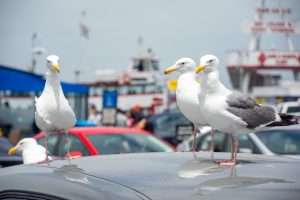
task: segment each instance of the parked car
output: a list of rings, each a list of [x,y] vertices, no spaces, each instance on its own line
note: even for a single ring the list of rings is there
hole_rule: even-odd
[[[274,127],[269,130],[259,131],[255,133],[251,133],[246,135],[241,135],[237,138],[239,138],[239,145],[238,152],[243,153],[249,153],[271,155],[276,155],[274,154],[291,156],[300,158],[300,125],[292,125],[294,126],[280,127]],[[214,148],[216,152],[230,152],[230,137],[228,134],[215,130],[215,141]],[[209,150],[211,143],[211,128],[206,128],[202,133],[197,135],[196,142],[196,151],[205,150]],[[190,138],[181,143],[177,147],[177,151],[190,151],[192,144],[192,136]]]
[[[8,155],[8,153],[9,149],[13,147],[14,146],[8,139],[8,138],[1,136],[0,137],[0,156],[4,156]]]
[[[297,101],[285,102],[277,105],[277,108],[278,112],[283,113],[288,113],[300,116],[300,100]]]
[[[287,199],[295,200],[300,198],[300,173],[299,169],[300,160],[284,157],[242,154],[238,155],[238,167],[222,167],[210,159],[210,153],[203,152],[199,153],[183,152],[185,153],[150,153],[113,155],[85,157],[69,161],[63,160],[58,160],[45,164],[21,165],[0,169],[0,199],[55,199],[62,200],[70,199],[74,200],[111,199],[142,199],[147,200],[152,199],[163,200],[170,199],[174,200],[193,199],[215,200],[220,199],[241,199],[245,200],[262,199]],[[215,159],[223,159],[228,157],[227,153],[215,153]]]
[[[22,164],[23,162],[21,155],[22,154],[18,152],[14,155],[8,155],[8,150],[14,146],[6,137],[0,137],[0,168],[6,167],[18,164]]]
[[[189,129],[193,129],[193,124],[186,118],[184,116],[179,110],[178,108],[173,108],[173,109],[165,111],[159,114],[153,116],[148,119],[151,123],[153,127],[153,132],[158,136],[163,138],[174,145],[176,145],[178,142],[176,137],[177,131],[178,126],[185,126],[192,127]]]
[[[100,155],[126,153],[155,152],[171,152],[176,150],[176,148],[162,139],[161,139],[146,131],[138,129],[125,128],[113,127],[75,127],[69,130],[69,143],[69,152],[81,156]],[[62,133],[57,133],[53,134],[50,134],[48,140],[48,149],[51,154],[55,156],[65,156],[67,152],[66,134]],[[34,137],[40,145],[45,145],[45,137],[44,133],[40,133]]]
[[[3,156],[0,156],[0,169],[5,167],[9,167],[15,165],[23,164],[23,161],[22,156],[16,156],[7,155]]]

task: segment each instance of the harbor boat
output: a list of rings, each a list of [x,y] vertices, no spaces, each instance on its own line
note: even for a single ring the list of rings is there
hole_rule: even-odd
[[[94,104],[100,110],[102,110],[103,94],[103,90],[113,91],[117,91],[118,97],[117,103],[118,109],[126,111],[138,104],[143,110],[145,114],[154,114],[163,111],[167,105],[167,94],[165,86],[165,82],[162,70],[160,71],[159,60],[152,50],[148,49],[148,52],[140,54],[131,58],[128,68],[124,71],[120,72],[108,69],[104,70],[99,70],[96,72],[97,76],[97,80],[95,82],[88,84],[90,91],[88,102],[90,104]]]
[[[281,1],[275,2],[274,1],[258,0],[258,2],[255,13],[255,21],[244,21],[242,24],[243,31],[251,34],[252,36],[248,50],[229,50],[227,54],[227,68],[233,88],[242,92],[249,94],[256,99],[258,103],[276,104],[288,101],[297,101],[300,97],[300,80],[299,76],[300,68],[300,52],[295,50],[291,36],[291,35],[300,33],[300,23],[296,21],[292,21],[287,18],[292,14],[292,8],[284,7]],[[284,50],[274,48],[274,44],[272,44],[273,47],[269,49],[262,49],[262,34],[269,35],[280,35],[285,38],[288,49]],[[283,71],[292,73],[293,80],[284,80],[282,74]],[[272,17],[264,17],[267,15]]]

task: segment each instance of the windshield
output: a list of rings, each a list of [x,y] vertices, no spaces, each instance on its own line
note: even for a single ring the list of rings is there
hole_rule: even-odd
[[[292,107],[288,107],[287,112],[288,113],[295,113],[299,112],[300,114],[300,107],[298,106],[290,106]]]
[[[256,134],[261,140],[273,153],[278,154],[300,154],[300,135],[299,131],[295,130],[274,130],[272,131],[264,131],[256,132]]]
[[[154,152],[170,152],[174,151],[172,148],[160,140],[153,136],[145,134],[95,134],[91,135],[87,135],[88,138],[98,151],[102,155],[110,154],[127,153]]]
[[[188,125],[192,123],[186,119],[181,113],[178,112],[174,113],[170,112],[168,113],[154,117],[150,119],[155,125],[157,129],[162,130],[168,130],[172,128],[176,129],[175,128],[175,126],[181,124],[179,125],[184,125],[182,124]]]

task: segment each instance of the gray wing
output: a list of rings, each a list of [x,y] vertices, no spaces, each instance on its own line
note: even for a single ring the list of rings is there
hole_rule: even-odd
[[[244,121],[247,123],[247,128],[252,129],[254,129],[262,125],[265,125],[270,123],[276,120],[277,118],[277,113],[275,109],[271,106],[266,106],[257,104],[252,98],[247,95],[245,95],[238,93],[233,93],[229,95],[228,96],[226,101],[228,105],[227,111],[239,117]]]

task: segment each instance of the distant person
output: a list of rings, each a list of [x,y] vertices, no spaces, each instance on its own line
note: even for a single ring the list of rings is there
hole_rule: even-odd
[[[146,130],[151,132],[153,131],[153,127],[151,123],[144,115],[140,106],[139,105],[135,105],[131,108],[130,112],[131,120],[131,126],[128,126],[134,128]]]
[[[117,121],[117,126],[124,127],[128,126],[127,125],[127,115],[126,115],[127,113],[119,108],[117,108],[117,113],[116,117]]]
[[[87,121],[88,121],[97,125],[98,126],[102,125],[101,124],[101,121],[102,117],[99,111],[97,110],[95,105],[93,104],[92,104],[89,109],[89,115]]]
[[[127,120],[126,121],[127,127],[128,127],[132,128],[134,125],[134,120],[131,108],[130,111],[129,109],[126,113]]]
[[[10,109],[10,105],[8,101],[6,101],[5,103],[4,101],[4,106],[6,109]]]

